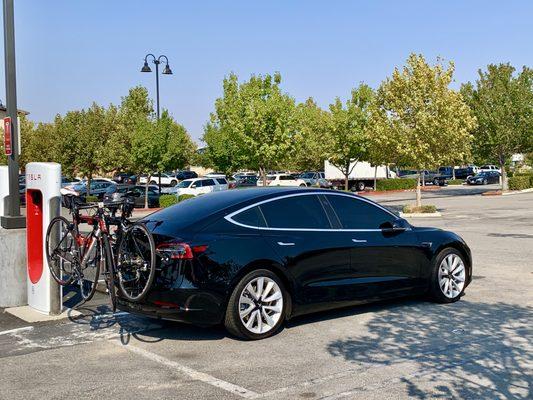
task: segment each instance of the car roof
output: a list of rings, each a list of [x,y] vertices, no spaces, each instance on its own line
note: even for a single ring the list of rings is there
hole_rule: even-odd
[[[165,221],[165,225],[175,231],[179,231],[183,229],[194,231],[200,230],[204,226],[214,221],[213,218],[217,218],[217,215],[223,215],[237,210],[241,208],[261,201],[280,196],[303,193],[330,194],[335,193],[328,189],[312,188],[286,187],[255,187],[239,190],[232,190],[213,192],[192,198],[156,212],[147,217],[148,218],[142,221],[148,224],[149,229],[152,229],[152,223],[155,223],[156,234],[160,229],[157,221]],[[359,198],[361,197],[351,193],[342,192],[342,194]],[[365,198],[364,201],[370,201]]]

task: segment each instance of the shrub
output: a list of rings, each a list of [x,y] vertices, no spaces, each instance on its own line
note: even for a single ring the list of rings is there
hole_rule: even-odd
[[[163,194],[165,195],[161,195],[159,199],[159,203],[160,207],[165,208],[173,205],[177,203],[178,201],[176,195],[170,194]]]
[[[89,195],[85,197],[85,201],[88,203],[96,202],[98,201],[98,197],[94,195]]]
[[[407,205],[403,207],[403,213],[434,213],[437,211],[436,206],[432,205],[423,205],[419,207]]]
[[[448,183],[448,185],[461,185],[465,182],[461,179],[451,179],[447,181]]]
[[[521,190],[533,187],[533,175],[516,175],[511,178],[510,177],[508,181],[509,189],[512,190]]]
[[[417,180],[408,178],[404,179],[397,178],[393,179],[386,179],[377,181],[377,190],[379,191],[396,190],[400,190],[415,189],[417,184]]]
[[[192,198],[196,197],[195,196],[190,194],[183,194],[179,196],[177,200],[179,202]]]

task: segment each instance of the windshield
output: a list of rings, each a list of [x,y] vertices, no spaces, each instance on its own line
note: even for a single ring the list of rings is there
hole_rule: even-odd
[[[187,180],[185,180],[181,182],[177,185],[180,188],[186,188],[190,187],[190,186],[192,182],[193,181]]]

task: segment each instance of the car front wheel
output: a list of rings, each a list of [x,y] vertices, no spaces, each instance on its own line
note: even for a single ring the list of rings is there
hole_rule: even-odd
[[[449,303],[457,301],[461,297],[464,292],[467,273],[467,269],[466,264],[462,255],[459,251],[453,248],[447,248],[439,253],[434,262],[431,279],[430,294],[435,301],[442,303]]]
[[[276,333],[284,322],[288,300],[288,295],[283,284],[276,274],[268,270],[261,269],[250,272],[239,282],[233,291],[228,303],[225,320],[225,326],[230,333],[243,339],[254,340],[266,338]]]

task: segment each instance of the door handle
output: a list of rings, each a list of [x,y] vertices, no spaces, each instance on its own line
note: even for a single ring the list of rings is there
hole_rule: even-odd
[[[357,243],[367,243],[367,240],[363,239],[352,239],[352,242]]]
[[[296,243],[290,242],[284,242],[278,241],[277,244],[281,246],[294,246],[295,244]]]

